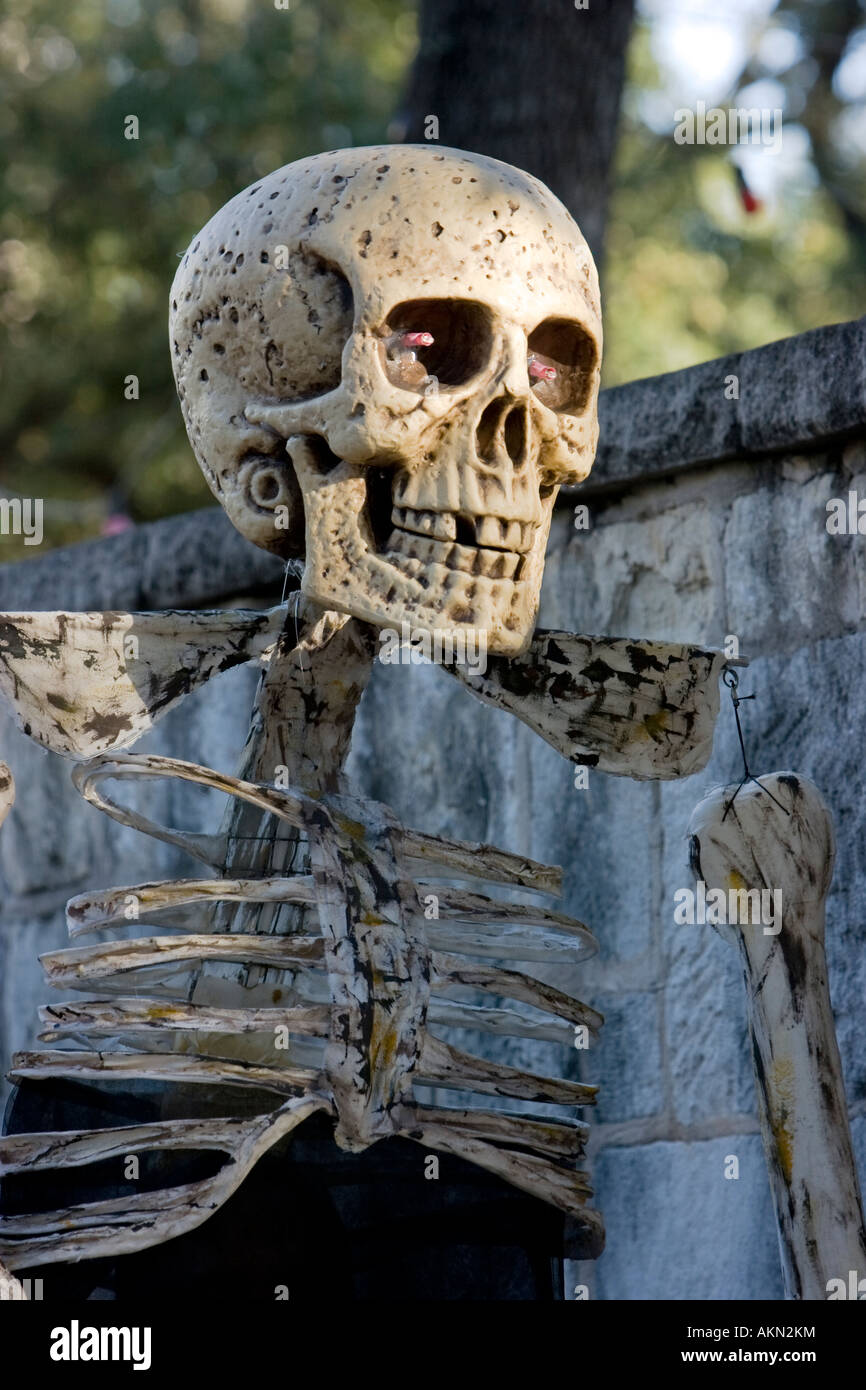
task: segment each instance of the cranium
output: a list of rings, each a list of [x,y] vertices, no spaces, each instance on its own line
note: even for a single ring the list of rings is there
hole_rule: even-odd
[[[595,453],[601,329],[597,278],[590,252],[570,214],[538,180],[502,162],[440,147],[385,146],[326,153],[279,169],[228,202],[195,239],[178,270],[172,293],[171,334],[176,380],[192,445],[210,484],[236,526],[255,543],[284,555],[305,555],[304,592],[324,605],[382,626],[407,622],[422,630],[482,631],[489,651],[509,656],[525,650],[534,626],[551,515],[559,484],[585,478]]]

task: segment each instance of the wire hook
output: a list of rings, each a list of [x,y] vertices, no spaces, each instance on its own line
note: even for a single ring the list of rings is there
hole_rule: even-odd
[[[723,822],[732,808],[739,793],[747,782],[751,781],[789,816],[790,812],[750,771],[739,711],[740,704],[747,700],[753,700],[757,698],[755,693],[744,696],[738,695],[739,678],[736,668],[727,664],[722,670],[722,679],[731,694],[738,738],[743,764],[744,775],[727,805],[722,817]]]

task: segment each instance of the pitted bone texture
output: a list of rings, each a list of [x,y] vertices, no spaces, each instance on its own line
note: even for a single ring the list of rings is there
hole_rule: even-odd
[[[586,244],[565,207],[533,177],[497,161],[440,147],[386,146],[321,154],[275,171],[229,202],[193,241],[174,279],[170,328],[175,375],[192,446],[214,492],[239,530],[255,543],[282,555],[305,556],[304,592],[318,602],[381,626],[408,621],[421,630],[482,630],[490,651],[506,655],[525,649],[535,620],[550,518],[559,484],[586,478],[595,454],[601,331],[597,276]]]

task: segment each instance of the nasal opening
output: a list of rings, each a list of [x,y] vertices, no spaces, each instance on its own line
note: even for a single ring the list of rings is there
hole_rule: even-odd
[[[479,458],[492,465],[503,462],[503,455],[507,457],[516,472],[524,465],[527,455],[528,424],[526,406],[505,397],[499,397],[485,407],[478,424],[476,434],[476,442]]]

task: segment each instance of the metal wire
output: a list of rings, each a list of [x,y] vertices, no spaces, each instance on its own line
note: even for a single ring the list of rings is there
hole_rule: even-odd
[[[727,664],[722,670],[722,680],[730,691],[740,749],[743,761],[744,775],[726,806],[722,818],[723,822],[732,808],[739,793],[747,782],[752,782],[775,802],[786,815],[790,815],[790,811],[750,772],[743,731],[739,713],[739,705],[747,700],[753,700],[757,698],[755,693],[745,696],[738,695],[739,678],[735,667]]]

